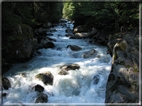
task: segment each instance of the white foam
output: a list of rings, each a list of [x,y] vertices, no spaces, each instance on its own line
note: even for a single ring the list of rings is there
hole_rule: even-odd
[[[70,39],[67,37],[65,37],[65,32],[66,28],[62,28],[61,26],[57,26],[54,28],[58,31],[53,33],[54,36],[51,36],[51,38],[54,38],[58,41],[53,43],[57,46],[53,49],[40,49],[41,55],[35,57],[31,60],[29,62],[16,64],[4,75],[9,78],[12,85],[12,88],[4,91],[8,92],[8,96],[2,100],[4,104],[17,103],[34,103],[37,96],[37,92],[36,92],[31,88],[37,84],[39,84],[44,87],[44,91],[48,96],[48,103],[104,103],[105,97],[105,89],[108,76],[110,72],[111,64],[111,58],[106,52],[106,47],[89,44],[87,39]],[[34,77],[39,73],[46,72],[49,71],[53,74],[54,78],[53,86],[49,85],[45,85],[42,81],[40,81]],[[80,69],[76,70],[70,70],[68,75],[60,75],[58,74],[60,66],[65,64],[68,63],[76,63],[80,65]],[[97,55],[93,57],[85,59],[81,57],[81,54],[86,51],[91,50],[89,49],[94,49],[98,51]],[[81,51],[72,51],[68,48],[67,50],[67,45],[77,45],[83,48],[82,49]],[[100,78],[98,83],[97,84],[93,84],[93,77],[98,74]],[[28,68],[20,68],[24,65],[28,65]],[[71,26],[71,28],[73,28],[73,24],[66,23],[69,24],[66,26]],[[26,77],[21,76],[20,73],[25,73]],[[58,34],[62,35],[57,38]],[[74,55],[76,55],[76,58],[74,58]],[[59,48],[61,49],[56,49]]]

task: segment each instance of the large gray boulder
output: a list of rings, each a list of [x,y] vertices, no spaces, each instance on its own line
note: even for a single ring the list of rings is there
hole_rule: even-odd
[[[48,84],[51,85],[53,84],[54,77],[51,72],[47,71],[49,72],[44,73],[40,73],[35,76],[36,78],[40,80],[46,85]]]
[[[38,40],[34,38],[32,39],[27,39],[29,38],[25,39],[21,42],[19,42],[19,46],[17,48],[15,52],[15,56],[12,57],[16,57],[14,58],[19,61],[24,61],[29,60],[32,56],[35,50],[36,50],[37,41]]]
[[[137,30],[132,30],[134,31],[123,33],[118,33],[110,36],[108,44],[109,51],[112,53],[112,65],[111,72],[108,78],[106,89],[106,93],[105,102],[108,103],[138,103],[139,101],[139,61],[138,63],[139,58],[139,54],[138,50],[139,45],[138,42],[139,42],[138,38],[139,38]]]
[[[47,95],[43,93],[39,93],[37,99],[36,97],[35,103],[47,103],[48,101],[48,96]]]

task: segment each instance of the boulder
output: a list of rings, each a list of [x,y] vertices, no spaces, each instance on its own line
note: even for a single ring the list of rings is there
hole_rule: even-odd
[[[68,27],[67,26],[66,33],[72,33],[73,31]]]
[[[99,80],[100,80],[100,76],[99,75],[95,75],[93,78],[93,84],[98,84]]]
[[[80,25],[74,28],[74,33],[83,32],[84,30],[84,26],[82,25]]]
[[[72,33],[68,33],[64,36],[69,37],[73,37],[75,35]]]
[[[29,38],[25,39],[21,42],[19,42],[19,46],[17,48],[15,52],[15,56],[12,56],[16,58],[15,59],[19,61],[24,62],[30,59],[34,53],[35,49],[36,51],[37,39],[33,38],[35,39],[27,39]]]
[[[48,28],[52,26],[52,23],[48,22],[45,24],[43,24],[44,29],[45,28]]]
[[[68,71],[71,70],[75,70],[80,68],[81,67],[77,64],[75,64],[69,63],[71,64],[66,64],[60,67],[60,69]]]
[[[75,36],[70,36],[69,39],[82,39],[82,37],[74,35]]]
[[[11,87],[11,83],[10,83],[9,79],[3,76],[2,79],[2,85],[5,90],[7,90]]]
[[[3,92],[1,96],[4,98],[6,98],[6,97],[8,94],[9,93]]]
[[[82,54],[83,59],[84,58],[89,58],[95,54],[96,52],[97,54],[97,51],[93,49],[90,50],[85,52]]]
[[[42,92],[44,91],[44,88],[40,85],[38,84],[34,86],[35,90],[35,91]]]
[[[82,48],[76,45],[68,45],[67,48],[69,47],[72,51],[77,51],[82,50]]]
[[[67,71],[62,69],[63,70],[59,70],[61,71],[57,74],[62,75],[67,75],[69,73]]]
[[[75,36],[79,38],[79,37],[82,38],[89,38],[90,34],[91,33],[85,32],[81,32],[83,33],[75,33]]]
[[[37,48],[54,48],[55,46],[53,42],[51,42],[48,38],[44,38],[42,39],[41,39],[40,43]]]
[[[90,32],[88,36],[90,38],[90,42],[92,42],[100,44],[106,46],[108,42],[109,34],[104,31],[96,31],[97,32],[95,33],[96,32],[94,31],[91,32],[94,33],[96,34],[93,34],[93,36]]]
[[[42,44],[44,48],[54,48],[55,46],[53,42],[43,42]]]
[[[49,30],[45,28],[40,27],[42,28],[40,28],[35,30],[35,34],[39,36],[39,35],[42,36],[46,35],[46,32]]]
[[[49,84],[52,85],[53,84],[53,80],[54,78],[51,72],[47,71],[49,72],[37,74],[35,77],[42,81],[45,85]]]
[[[138,31],[137,34],[135,29],[134,31],[123,33],[117,33],[109,37],[108,47],[112,55],[112,66],[110,75],[109,75],[106,87],[106,93],[105,102],[108,103],[113,103],[111,102],[118,103],[138,103],[139,101],[139,95],[138,97],[139,91],[139,61],[138,63],[139,55],[138,48],[139,44],[136,42],[140,42],[138,40]]]
[[[47,103],[48,101],[48,96],[46,94],[42,93],[40,93],[37,98],[36,97],[35,103]]]

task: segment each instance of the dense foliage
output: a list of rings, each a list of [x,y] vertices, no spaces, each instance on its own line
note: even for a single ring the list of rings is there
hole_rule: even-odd
[[[2,2],[2,49],[3,57],[7,57],[9,54],[13,54],[11,52],[13,48],[14,46],[15,48],[16,42],[18,42],[23,40],[26,38],[33,38],[33,33],[34,29],[41,27],[42,25],[48,23],[46,22],[56,23],[59,21],[62,16],[62,10],[63,6],[62,2],[24,2]]]
[[[75,21],[75,26],[79,25],[83,25],[85,24],[87,28],[94,26],[98,29],[104,29],[108,31],[113,31],[111,30],[119,31],[119,30],[121,26],[132,27],[138,26],[139,21],[138,23],[139,15],[138,17],[139,11],[139,3],[135,2],[126,2],[128,3],[120,2],[83,2],[77,2],[69,1],[71,2],[66,2],[64,5],[63,11],[63,15],[66,19],[67,18],[71,19]]]

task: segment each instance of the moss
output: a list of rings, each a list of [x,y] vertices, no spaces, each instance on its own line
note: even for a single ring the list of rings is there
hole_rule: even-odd
[[[33,38],[33,33],[32,29],[29,25],[23,24],[20,25],[19,26],[18,24],[17,29],[14,33],[13,38],[16,40],[22,40],[26,38]]]
[[[114,53],[114,59],[115,61],[118,57],[116,53]]]
[[[136,81],[133,81],[131,84],[131,88],[130,89],[132,92],[137,90],[138,84]]]
[[[134,68],[133,71],[134,72],[139,72],[139,70],[136,66],[132,67]]]
[[[120,33],[116,33],[112,35],[111,38],[111,39],[118,38],[120,35]]]
[[[39,79],[43,79],[43,75],[41,74],[37,74],[35,77]]]
[[[121,42],[119,45],[120,50],[125,51],[126,49],[126,45],[125,44]]]

